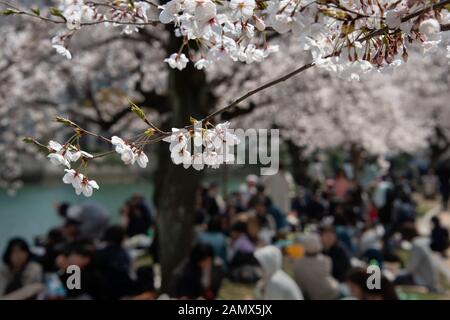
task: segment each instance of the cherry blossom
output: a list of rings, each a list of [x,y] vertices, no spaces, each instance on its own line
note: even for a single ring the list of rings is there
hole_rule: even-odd
[[[69,168],[70,168],[70,162],[74,161],[74,158],[71,152],[72,151],[67,150],[67,148],[62,146],[62,145],[57,142],[51,140],[49,143],[49,147],[51,151],[51,153],[47,156],[50,160],[51,163],[55,165],[63,165]],[[75,161],[78,160],[77,158]]]
[[[72,185],[75,189],[79,189],[81,188],[81,184],[84,178],[84,175],[72,169],[65,169],[66,174],[62,177],[64,178],[62,179],[65,184],[72,184]]]
[[[203,58],[195,62],[195,63],[194,67],[199,70],[200,70],[207,68],[210,64],[212,62]]]
[[[48,155],[48,159],[49,158],[51,163],[55,165],[63,165],[69,168],[70,168],[70,164],[68,160],[62,155],[58,153],[52,153]]]
[[[126,165],[130,165],[134,164],[136,160],[136,156],[130,145],[120,138],[116,136],[111,137],[111,142],[115,147],[115,151],[119,154],[121,155],[121,159]]]
[[[243,18],[241,19],[245,20],[251,17],[256,6],[256,4],[254,0],[231,0],[230,3],[230,8],[235,11],[234,16],[238,19]]]
[[[167,24],[170,23],[175,20],[177,16],[176,17],[177,13],[182,9],[181,4],[179,0],[171,0],[164,5],[159,7],[162,9],[162,10],[159,16],[159,20],[163,23]]]
[[[61,34],[52,38],[52,46],[56,51],[59,54],[70,60],[72,59],[72,55],[68,49],[67,50],[67,46],[65,42],[67,38],[67,35],[63,34]]]
[[[116,152],[121,155],[121,160],[127,165],[133,165],[136,161],[141,168],[146,168],[148,161],[148,156],[144,153],[142,149],[137,148],[137,147],[127,143],[119,137],[113,136],[111,139],[111,143],[115,148]]]
[[[165,59],[164,62],[167,62],[171,68],[176,68],[179,70],[183,70],[186,66],[189,61],[185,55],[183,54],[173,53],[170,57]],[[205,65],[204,62],[203,65]]]
[[[423,34],[426,39],[426,42],[440,42],[441,40],[440,30],[440,26],[439,22],[435,19],[429,19],[422,21],[419,26],[419,30],[421,34]]]
[[[386,12],[385,19],[386,17],[386,23],[389,28],[394,29],[400,27],[401,23],[401,19],[403,15],[407,12],[407,8],[402,8],[401,10],[397,9],[390,10]]]
[[[93,189],[99,189],[99,186],[95,180],[88,180],[88,178],[87,177],[83,177],[83,178],[80,185],[75,188],[75,191],[77,195],[83,194],[86,197],[91,197],[93,193]]]
[[[146,168],[148,161],[149,161],[147,156],[142,150],[140,151],[139,151],[137,155],[136,160],[138,164],[141,168]]]
[[[230,123],[226,122],[218,124],[212,129],[198,127],[198,123],[195,124],[192,134],[184,130],[173,128],[170,136],[165,138],[164,141],[170,143],[169,149],[171,153],[171,158],[174,164],[178,165],[182,163],[185,168],[192,166],[195,170],[202,170],[205,165],[212,168],[218,168],[220,164],[229,163],[234,161],[234,155],[230,152],[231,147],[239,143],[239,139],[229,129]],[[190,153],[191,143],[192,139],[194,147],[194,153]]]
[[[93,193],[93,189],[99,189],[98,183],[94,180],[90,180],[82,174],[72,169],[65,169],[66,173],[62,179],[65,184],[71,184],[74,188],[77,195],[83,194],[86,197],[91,197]]]

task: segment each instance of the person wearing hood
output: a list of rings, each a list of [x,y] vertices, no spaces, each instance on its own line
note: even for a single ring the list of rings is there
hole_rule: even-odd
[[[339,284],[337,280],[332,277],[332,262],[330,258],[321,253],[322,249],[322,246],[320,238],[317,234],[308,234],[303,237],[302,242],[305,252],[305,256],[298,260],[294,266],[294,278],[296,282],[301,289],[307,299],[314,300],[331,300],[339,297]]]
[[[261,267],[263,276],[258,286],[257,291],[258,298],[265,300],[303,300],[303,295],[296,283],[287,273],[282,270],[282,254],[280,250],[274,246],[267,246],[262,248],[257,249],[254,254]]]
[[[434,292],[438,291],[439,283],[439,270],[433,257],[428,238],[419,236],[416,228],[414,224],[409,223],[403,226],[400,232],[403,240],[409,242],[411,246],[409,257],[404,270],[400,270],[395,280],[395,284],[400,285],[414,285],[423,286]]]

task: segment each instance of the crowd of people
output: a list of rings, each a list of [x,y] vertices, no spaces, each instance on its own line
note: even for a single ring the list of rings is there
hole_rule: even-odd
[[[265,177],[249,175],[239,189],[223,198],[219,185],[213,182],[197,190],[195,214],[195,233],[190,254],[176,269],[164,296],[177,299],[218,299],[224,281],[254,285],[254,297],[261,299],[299,300],[306,299],[372,299],[393,300],[398,299],[396,288],[400,286],[415,286],[431,292],[440,292],[439,267],[436,262],[436,255],[444,257],[449,246],[449,233],[437,216],[433,217],[431,235],[421,236],[417,230],[417,206],[413,199],[415,185],[410,178],[387,173],[380,174],[365,182],[342,168],[331,178],[312,179],[308,186],[296,186],[288,171],[282,168],[277,175]],[[54,207],[64,223],[52,229],[31,248],[23,238],[10,239],[3,256],[3,265],[0,270],[0,299],[154,299],[160,297],[155,267],[158,263],[157,239],[158,235],[154,214],[142,195],[134,195],[121,208],[120,222],[113,225],[109,212],[101,205],[91,201],[79,204],[60,203]],[[74,264],[81,269],[80,289],[68,290],[66,283],[71,274],[65,271]],[[376,266],[380,271],[378,285],[370,286],[369,266]]]

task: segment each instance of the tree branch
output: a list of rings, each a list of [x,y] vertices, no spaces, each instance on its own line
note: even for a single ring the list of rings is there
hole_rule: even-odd
[[[450,22],[449,24],[445,24],[441,25],[441,31],[450,31]]]
[[[437,10],[447,5],[448,4],[450,4],[450,0],[443,0],[438,3],[430,5],[422,9],[408,15],[402,18],[401,21],[402,23],[410,20],[430,10]],[[370,33],[366,36],[358,40],[360,42],[364,42],[374,37],[382,35],[389,30],[389,27],[386,26],[386,27],[376,30]],[[440,29],[443,31],[447,31],[449,29],[445,30]]]
[[[109,23],[119,25],[124,25],[145,26],[150,25],[154,26],[160,23],[159,20],[151,20],[143,22],[123,21],[117,21],[106,19],[98,21],[86,22],[79,24],[82,26],[90,26]],[[23,10],[8,3],[0,0],[0,4],[15,11],[14,14],[29,16],[29,17],[37,19],[56,24],[66,24],[66,20],[57,20],[50,18],[44,17],[40,15],[37,15],[34,13]]]
[[[300,73],[309,69],[316,64],[312,62],[307,64],[306,64],[285,75],[275,79],[263,85],[248,92],[242,96],[238,98],[231,103],[205,117],[202,121],[206,122],[210,120],[216,116],[228,110],[237,105],[241,102],[245,100],[259,92],[276,85],[289,79]]]

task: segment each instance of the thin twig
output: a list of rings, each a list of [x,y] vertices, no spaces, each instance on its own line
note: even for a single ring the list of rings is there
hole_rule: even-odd
[[[89,161],[95,159],[99,158],[115,153],[115,150],[111,150],[111,151],[106,152],[96,155],[91,158],[84,158]]]

